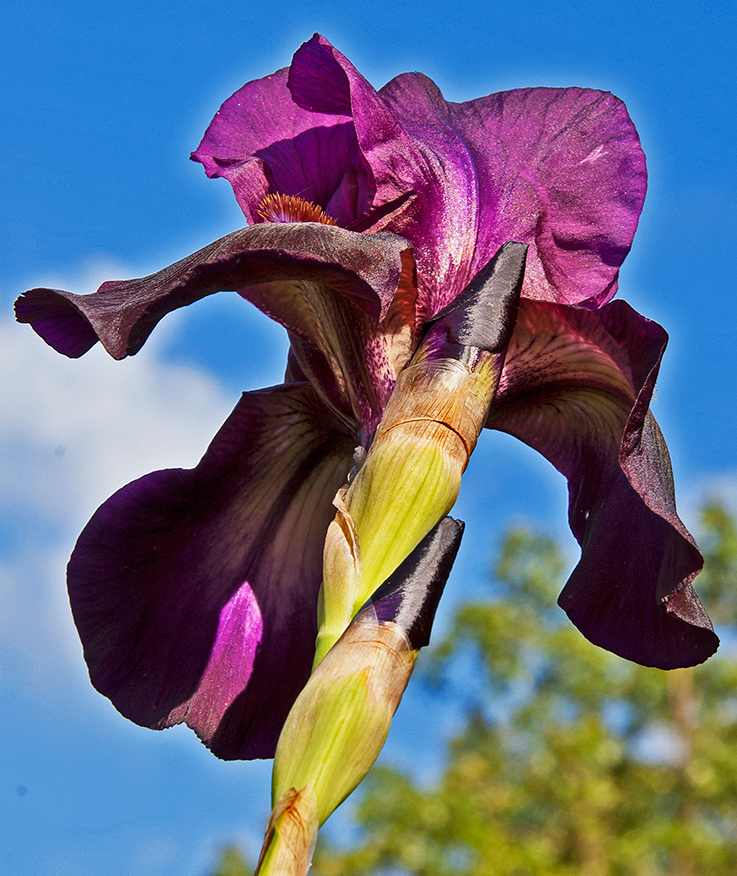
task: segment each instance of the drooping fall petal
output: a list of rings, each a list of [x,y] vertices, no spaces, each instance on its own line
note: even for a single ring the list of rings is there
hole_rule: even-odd
[[[667,336],[660,326],[643,318],[623,302],[614,302],[595,312],[540,302],[523,301],[488,426],[513,434],[542,453],[569,479],[571,529],[582,547],[582,556],[559,600],[573,622],[594,643],[641,664],[671,669],[703,662],[716,650],[719,642],[691,584],[703,563],[700,553],[676,513],[670,462],[663,438],[648,408]]]
[[[408,250],[406,241],[391,234],[365,235],[314,222],[250,226],[230,234],[154,274],[140,279],[105,282],[96,293],[82,296],[59,290],[31,289],[16,301],[17,321],[27,323],[57,351],[74,358],[81,356],[99,339],[114,359],[137,353],[158,321],[169,312],[219,291],[241,291],[264,284],[295,281],[312,282],[337,290],[375,319],[384,318],[391,304],[402,274],[402,254]],[[255,297],[265,311],[292,331],[302,328],[302,310],[290,307],[288,295],[269,299]]]
[[[322,542],[334,511],[331,501],[351,465],[353,444],[307,384],[293,384],[244,395],[196,469],[155,472],[121,489],[97,511],[78,540],[68,571],[70,599],[93,683],[128,719],[158,729],[184,720],[220,758],[272,757],[278,733],[293,701],[309,676],[316,632],[316,604],[322,569]]]
[[[292,353],[302,375],[311,382],[326,403],[349,423],[360,423],[364,444],[377,427],[398,375],[411,357],[415,339],[415,305],[417,292],[414,281],[414,262],[409,249],[401,253],[401,272],[398,278],[392,277],[393,297],[387,310],[378,319],[369,315],[342,289],[307,280],[261,284],[240,294],[289,329]]]
[[[397,374],[411,356],[415,322],[414,262],[407,242],[390,233],[362,234],[315,222],[262,224],[237,231],[147,278],[104,283],[96,293],[83,296],[51,289],[32,289],[16,300],[16,319],[28,323],[55,349],[71,357],[81,356],[99,339],[112,356],[119,359],[136,353],[164,314],[221,290],[235,290],[289,330],[302,370],[327,402],[348,422],[361,422],[368,433],[376,426]]]

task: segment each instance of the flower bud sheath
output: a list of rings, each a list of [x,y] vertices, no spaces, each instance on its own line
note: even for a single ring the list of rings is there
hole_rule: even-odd
[[[326,539],[323,585],[320,600],[320,621],[315,662],[319,662],[342,633],[352,616],[456,501],[462,476],[486,420],[503,368],[505,353],[514,325],[523,278],[527,246],[507,242],[452,305],[440,312],[425,328],[424,336],[410,363],[399,376],[364,463],[348,488],[337,497],[338,512]]]
[[[364,778],[381,750],[421,647],[428,645],[435,612],[458,549],[463,531],[463,523],[444,517],[367,602],[313,674],[292,708],[280,735],[275,758],[272,791],[273,811],[262,854],[259,875],[301,876],[308,868],[317,829]]]

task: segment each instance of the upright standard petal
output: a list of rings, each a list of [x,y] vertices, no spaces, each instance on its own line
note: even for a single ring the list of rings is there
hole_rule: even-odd
[[[228,176],[246,215],[258,221],[258,203],[266,188],[255,188],[246,205],[238,169],[266,156],[275,170],[266,171],[269,193],[304,194],[354,230],[390,230],[409,239],[415,248],[420,295],[419,312],[423,321],[448,304],[506,240],[516,240],[531,245],[523,297],[597,307],[614,296],[619,268],[632,243],[646,189],[645,160],[636,131],[622,102],[611,94],[588,89],[524,89],[505,92],[459,104],[446,101],[432,81],[420,74],[401,74],[377,92],[339,51],[317,34],[295,53],[286,82],[293,104],[285,99],[283,74],[246,86],[224,105],[194,158],[203,162],[209,174]],[[313,181],[326,172],[313,141],[342,126],[352,147],[331,152],[334,180],[365,173],[364,200],[353,199],[354,211],[330,207],[344,183],[320,187]],[[276,105],[284,112],[284,125],[262,123],[262,92],[275,90],[279,89]],[[298,168],[299,186],[281,172],[273,153],[289,152],[289,167]],[[292,118],[300,119],[294,134],[288,133]]]
[[[415,248],[420,289],[420,319],[425,320],[454,298],[497,249],[491,250],[471,273],[470,266],[478,221],[478,196],[474,168],[464,145],[447,125],[436,125],[430,117],[424,126],[409,131],[406,124],[413,117],[386,99],[392,82],[378,93],[341,53],[323,37],[316,35],[296,52],[290,69],[289,84],[295,101],[304,108],[349,113],[353,121],[359,146],[373,176],[376,192],[371,210],[364,219],[365,227],[406,231]],[[437,89],[426,77],[418,76],[417,83],[428,83],[446,107]],[[423,98],[422,85],[418,85],[408,100]]]
[[[231,183],[238,202],[250,223],[260,222],[258,208],[267,194],[274,193],[297,196],[320,206],[341,225],[347,226],[366,211],[373,200],[374,188],[372,174],[358,146],[354,127],[348,115],[333,112],[321,113],[305,110],[295,103],[287,86],[288,69],[283,69],[263,79],[248,83],[224,103],[214,118],[192,159],[202,163],[208,176],[225,178]]]
[[[645,161],[638,135],[623,103],[610,93],[578,88],[555,89],[541,88],[508,91],[460,104],[446,102],[435,85],[421,74],[404,74],[391,82],[379,93],[411,137],[434,155],[444,180],[445,211],[453,217],[439,244],[473,275],[507,239],[530,244],[523,297],[591,306],[603,304],[615,294],[618,269],[630,248],[644,200],[647,183]],[[441,297],[469,279],[450,263],[443,270],[445,280],[437,292]],[[418,239],[433,218],[425,214],[422,228],[395,228],[415,244],[421,274],[424,258]]]
[[[185,721],[218,756],[228,759],[272,756],[280,728],[294,700],[309,676],[315,643],[317,595],[322,575],[322,543],[334,510],[331,500],[346,478],[352,462],[353,443],[306,384],[293,384],[245,394],[195,469],[154,472],[122,488],[97,511],[78,540],[68,570],[70,600],[94,686],[134,722],[157,729]]]
[[[619,267],[630,248],[644,200],[647,180],[644,155],[634,126],[622,102],[609,93],[586,89],[527,89],[505,92],[459,104],[445,101],[436,85],[422,74],[403,74],[376,92],[326,39],[315,36],[295,54],[288,81],[296,102],[306,108],[351,113],[359,145],[375,178],[377,204],[409,195],[408,203],[381,226],[408,238],[415,246],[424,315],[430,316],[451,301],[506,240],[530,244],[523,297],[597,306],[614,297]],[[331,101],[323,104],[319,97],[328,82]],[[334,98],[343,83],[341,100]]]
[[[401,119],[387,107],[381,96],[347,59],[322,36],[316,34],[295,53],[289,72],[288,84],[295,103],[304,109],[324,113],[347,114],[352,120],[358,145],[373,180],[374,196],[367,215],[357,217],[362,229],[376,230],[391,227],[403,227],[407,213],[415,215],[422,205],[416,199],[438,178],[431,166],[434,159],[425,153],[403,128]],[[437,216],[436,220],[440,225],[445,217]]]
[[[582,547],[582,557],[558,600],[573,622],[592,642],[635,662],[666,669],[693,665],[706,659],[718,648],[718,640],[691,584],[703,563],[700,553],[676,513],[670,462],[663,438],[648,408],[667,335],[658,325],[643,318],[623,302],[614,302],[597,311],[523,300],[488,426],[515,435],[546,456],[569,480],[571,529]]]

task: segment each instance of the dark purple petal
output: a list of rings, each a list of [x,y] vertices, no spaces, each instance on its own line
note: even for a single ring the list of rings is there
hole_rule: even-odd
[[[285,224],[267,224],[241,229],[152,275],[139,279],[104,283],[95,294],[81,296],[59,290],[32,289],[16,301],[16,317],[20,322],[29,323],[53,348],[70,357],[79,357],[99,339],[114,359],[137,353],[158,321],[167,313],[219,291],[234,290],[243,293],[256,286],[253,296],[267,313],[293,332],[303,331],[303,308],[290,306],[284,296],[272,296],[271,303],[257,291],[260,284],[298,281],[329,287],[334,295],[342,296],[376,320],[386,317],[406,264],[408,243],[391,234],[364,235],[313,222]],[[317,342],[308,332],[305,339]]]
[[[641,317],[623,302],[614,302],[597,311],[523,300],[488,427],[514,434],[547,457],[569,479],[569,522],[583,553],[559,600],[573,622],[594,643],[644,665],[672,668],[703,663],[716,649],[719,642],[691,584],[704,561],[676,512],[670,461],[663,438],[648,408],[667,336],[660,326]]]
[[[386,315],[378,322],[346,298],[317,283],[302,282],[261,285],[243,294],[259,308],[291,329],[291,353],[298,366],[294,374],[308,379],[328,405],[350,426],[359,423],[361,428],[360,443],[365,445],[378,425],[399,373],[411,357],[415,338],[415,307],[417,292],[414,282],[414,263],[408,251],[403,259],[403,269],[393,301]]]
[[[583,89],[528,89],[505,92],[461,104],[447,103],[433,83],[421,74],[404,74],[386,85],[379,93],[411,137],[435,156],[435,167],[441,175],[442,187],[429,189],[422,196],[431,199],[416,228],[398,224],[389,226],[415,243],[420,277],[428,263],[440,265],[440,282],[432,293],[442,306],[485,263],[504,241],[514,240],[530,244],[523,297],[598,306],[614,296],[618,270],[631,245],[646,191],[645,159],[635,129],[622,102],[609,93]],[[432,240],[433,214],[443,216],[442,235]],[[425,252],[422,239],[438,252]],[[454,253],[456,262],[441,263]]]
[[[228,759],[272,756],[277,737],[290,706],[309,676],[315,643],[317,595],[322,576],[322,547],[327,527],[335,512],[330,500],[345,480],[352,461],[353,440],[343,433],[307,384],[293,384],[245,394],[195,469],[154,472],[122,488],[97,511],[79,538],[68,569],[70,599],[93,683],[128,719],[158,729],[184,720],[218,756]]]
[[[223,177],[231,183],[238,202],[250,222],[259,222],[258,208],[266,194],[275,193],[297,196],[320,206],[341,225],[348,225],[368,209],[374,194],[372,175],[358,147],[355,130],[349,117],[315,113],[301,108],[294,102],[287,86],[287,72],[286,68],[268,77],[247,84],[226,101],[215,116],[192,159],[203,163],[208,177]]]

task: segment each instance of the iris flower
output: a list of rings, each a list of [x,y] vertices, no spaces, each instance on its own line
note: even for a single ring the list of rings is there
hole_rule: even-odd
[[[454,308],[505,242],[528,245],[521,299],[505,303],[498,386],[484,425],[512,434],[544,455],[569,480],[569,522],[583,553],[559,600],[575,625],[594,643],[642,664],[668,668],[697,664],[712,654],[719,642],[691,584],[703,564],[697,546],[677,516],[668,452],[648,407],[668,335],[621,301],[614,301],[619,268],[631,246],[646,190],[645,158],[625,106],[612,94],[579,88],[514,90],[463,103],[447,102],[429,78],[417,73],[400,75],[377,92],[329,41],[317,35],[297,50],[290,67],[244,86],[221,107],[192,157],[231,185],[249,225],[147,278],[105,283],[91,296],[36,288],[17,300],[16,315],[63,355],[79,357],[99,340],[115,359],[135,354],[164,314],[221,290],[234,290],[288,330],[291,346],[284,384],[244,394],[195,469],[155,471],[121,489],[97,510],[77,542],[67,570],[71,603],[93,683],[128,719],[156,729],[185,721],[220,758],[271,757],[286,714],[309,676],[314,653],[326,531],[337,510],[332,502],[376,433],[398,380],[420,345],[428,322]]]

